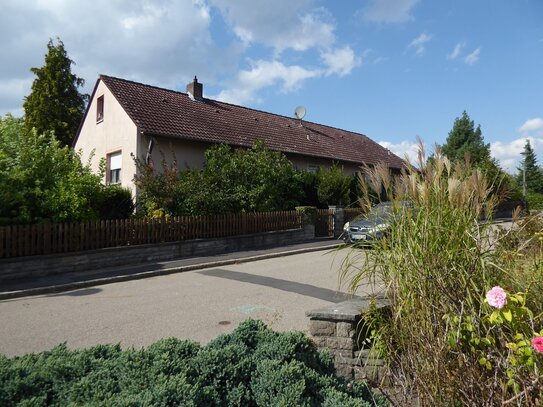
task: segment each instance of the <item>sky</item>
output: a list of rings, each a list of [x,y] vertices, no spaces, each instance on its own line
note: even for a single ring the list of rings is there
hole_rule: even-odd
[[[539,165],[543,163],[543,0],[344,0],[338,1],[290,0],[0,0],[0,36],[4,39],[0,52],[0,114],[23,115],[22,102],[29,93],[34,76],[29,68],[43,66],[48,39],[59,37],[75,64],[71,70],[86,81],[83,92],[91,93],[99,73],[182,91],[196,74],[204,86],[204,96],[291,117],[296,106],[305,106],[307,120],[365,134],[402,157],[415,155],[417,136],[424,141],[430,152],[436,144],[444,144],[455,120],[465,109],[476,125],[480,124],[485,141],[504,169],[515,173],[527,138],[535,149]]]

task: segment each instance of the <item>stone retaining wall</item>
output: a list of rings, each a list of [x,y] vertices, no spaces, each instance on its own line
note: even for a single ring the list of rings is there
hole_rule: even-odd
[[[307,312],[306,315],[310,318],[309,325],[309,331],[312,339],[318,348],[328,350],[333,356],[337,374],[348,379],[366,379],[387,382],[384,373],[384,365],[383,361],[371,355],[367,345],[367,330],[361,317],[369,308],[371,299],[367,298],[356,298],[351,300]],[[387,307],[389,303],[386,299],[380,298],[375,300],[378,308]]]
[[[0,260],[0,282],[14,279],[39,277],[76,271],[95,270],[115,266],[138,264],[165,261],[186,257],[206,256],[244,250],[261,249],[305,242],[314,239],[314,225],[307,225],[302,229],[295,229],[283,231],[275,231],[248,235],[209,239],[201,239],[168,243],[141,245],[101,249],[89,251],[24,257]]]

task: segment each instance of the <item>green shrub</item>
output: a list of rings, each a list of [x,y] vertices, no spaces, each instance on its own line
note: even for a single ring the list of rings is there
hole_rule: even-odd
[[[194,342],[171,338],[158,341],[147,348],[121,350],[120,345],[100,345],[88,349],[72,351],[62,344],[49,351],[10,359],[0,355],[0,406],[27,405],[40,406],[91,405],[124,406],[128,405],[187,406],[290,406],[299,405],[354,406],[387,405],[385,399],[372,393],[364,383],[348,383],[333,375],[334,370],[330,356],[317,350],[307,337],[298,332],[278,333],[271,331],[261,321],[247,320],[230,334],[220,336],[204,347]]]
[[[204,215],[260,211],[289,210],[298,204],[303,194],[301,176],[295,170],[292,164],[283,153],[268,150],[262,141],[257,140],[250,149],[242,148],[234,149],[226,145],[216,145],[205,151],[206,164],[202,170],[194,170],[178,171],[176,158],[173,153],[172,163],[168,164],[164,156],[161,161],[161,172],[152,166],[136,158],[138,173],[135,178],[135,182],[140,191],[141,209],[149,215],[158,208],[169,215]]]
[[[532,192],[528,192],[527,195],[528,208],[531,210],[543,210],[543,194]]]
[[[329,168],[320,168],[317,174],[317,194],[320,204],[329,206],[330,205],[347,205],[351,202],[349,198],[350,192],[350,187],[351,181],[350,177],[345,177],[343,167],[334,164]]]
[[[317,208],[313,206],[298,206],[294,209],[298,212],[302,213],[304,222],[304,224],[309,224],[314,225],[316,222],[317,212]]]
[[[96,204],[100,219],[127,219],[131,217],[134,211],[134,203],[132,197],[131,191],[118,185],[108,185],[103,187],[98,199],[99,202]]]

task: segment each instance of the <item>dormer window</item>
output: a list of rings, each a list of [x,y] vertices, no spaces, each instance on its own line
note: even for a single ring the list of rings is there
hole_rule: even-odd
[[[97,100],[96,123],[97,122],[98,123],[104,120],[104,97],[102,94]]]

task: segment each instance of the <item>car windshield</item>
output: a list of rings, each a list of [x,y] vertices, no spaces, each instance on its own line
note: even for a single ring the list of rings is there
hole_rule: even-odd
[[[392,205],[379,204],[371,209],[367,217],[368,220],[374,223],[381,223],[391,218],[392,212]]]
[[[393,206],[392,202],[382,202],[371,208],[370,212],[365,216],[359,219],[365,219],[375,224],[386,223],[389,221],[393,214]],[[409,207],[410,204],[402,201],[398,203],[399,207]]]

